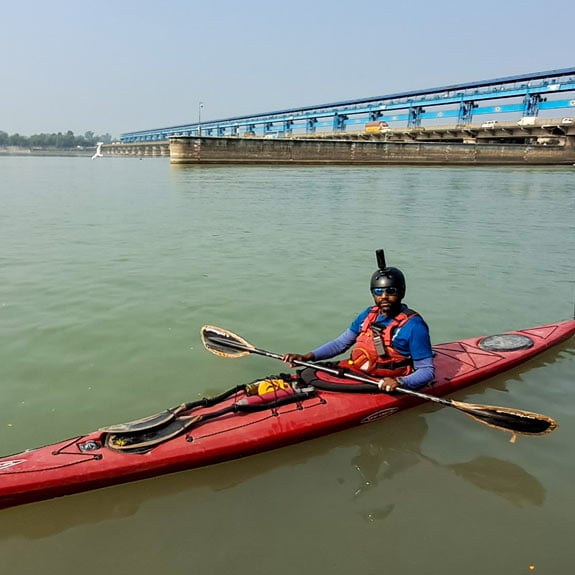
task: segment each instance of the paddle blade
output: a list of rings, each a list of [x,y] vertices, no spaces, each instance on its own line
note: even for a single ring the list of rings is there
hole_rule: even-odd
[[[99,431],[109,433],[118,434],[137,433],[146,430],[155,428],[166,424],[173,420],[176,416],[172,410],[168,409],[162,412],[143,418],[124,423],[116,424],[100,428]]]
[[[194,403],[189,404],[183,403],[175,407],[167,409],[162,412],[143,418],[124,423],[112,425],[100,428],[100,431],[108,433],[121,434],[137,433],[163,426],[172,421],[181,413],[193,407]]]
[[[549,433],[555,430],[558,426],[557,422],[553,419],[547,416],[535,413],[512,408],[473,404],[470,404],[453,401],[453,406],[462,411],[474,419],[484,424],[497,429],[509,431],[515,434],[537,435],[541,435]]]
[[[201,327],[201,336],[202,342],[205,348],[212,353],[221,357],[228,358],[240,358],[249,355],[254,349],[251,344],[236,334],[222,328],[208,325]]]
[[[118,451],[128,451],[147,450],[161,443],[163,443],[181,434],[195,424],[204,419],[200,416],[177,418],[160,428],[147,430],[139,433],[119,434],[110,433],[106,436],[105,445],[110,449]]]

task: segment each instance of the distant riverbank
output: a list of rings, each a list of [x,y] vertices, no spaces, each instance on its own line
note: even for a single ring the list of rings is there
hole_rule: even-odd
[[[81,157],[91,156],[95,153],[95,148],[70,149],[52,148],[34,148],[14,146],[0,146],[0,156],[59,156],[72,157],[76,156]]]

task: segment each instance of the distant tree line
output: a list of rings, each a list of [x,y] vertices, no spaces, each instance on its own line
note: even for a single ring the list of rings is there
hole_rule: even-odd
[[[76,148],[95,147],[98,142],[109,143],[113,140],[110,134],[98,135],[91,131],[86,132],[83,136],[79,135],[77,136],[71,131],[47,134],[43,133],[29,136],[23,136],[17,133],[10,135],[5,132],[0,130],[0,147],[11,146],[31,148],[46,148],[67,149]]]

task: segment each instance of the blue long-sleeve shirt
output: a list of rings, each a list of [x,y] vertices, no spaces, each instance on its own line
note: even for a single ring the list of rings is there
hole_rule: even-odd
[[[414,370],[411,374],[401,377],[402,386],[412,389],[417,389],[430,383],[434,380],[435,372],[433,362],[433,353],[428,326],[420,316],[414,316],[405,324],[395,331],[392,342],[394,348],[402,354],[412,358]],[[335,357],[352,347],[361,331],[361,327],[371,308],[371,306],[358,315],[347,329],[338,337],[312,350],[316,361],[326,360]],[[387,325],[394,320],[380,314],[377,320],[378,324]],[[408,308],[403,304],[402,311]]]

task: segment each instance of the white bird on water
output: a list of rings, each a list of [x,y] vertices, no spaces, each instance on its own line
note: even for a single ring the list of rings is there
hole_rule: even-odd
[[[99,157],[103,157],[103,155],[101,151],[101,147],[103,144],[103,142],[98,142],[97,144],[97,148],[95,153],[92,157],[91,159],[93,160]]]

